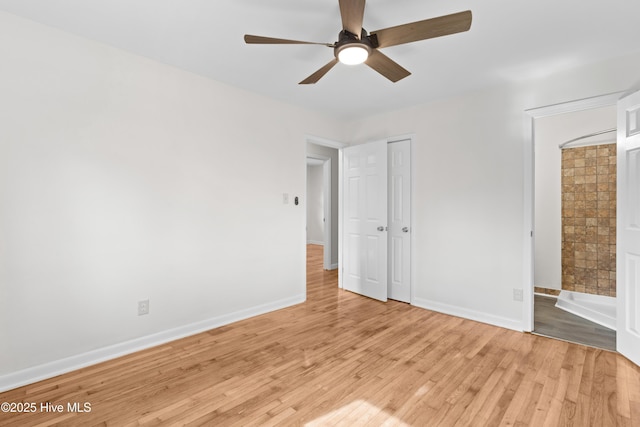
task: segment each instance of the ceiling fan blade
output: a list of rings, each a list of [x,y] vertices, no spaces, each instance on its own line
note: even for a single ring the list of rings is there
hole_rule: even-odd
[[[411,73],[382,53],[375,49],[374,49],[368,58],[365,63],[370,67],[390,80],[394,83],[410,75]]]
[[[470,10],[397,26],[371,32],[371,38],[377,41],[377,47],[381,48],[413,42],[447,35],[467,31],[471,28],[472,14]]]
[[[298,84],[314,84],[318,81],[331,69],[336,65],[338,61],[336,57],[328,63],[311,75]]]
[[[343,29],[351,33],[360,39],[362,31],[364,11],[365,7],[365,0],[339,0],[340,11],[342,19]]]
[[[244,39],[245,43],[250,44],[305,44],[322,45],[330,47],[333,47],[333,44],[327,43],[322,43],[302,41],[284,39],[267,37],[251,35],[245,34]]]

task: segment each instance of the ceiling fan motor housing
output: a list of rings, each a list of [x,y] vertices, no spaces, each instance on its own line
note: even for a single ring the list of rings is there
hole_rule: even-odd
[[[335,43],[334,52],[335,57],[338,58],[340,51],[346,48],[356,46],[361,47],[367,50],[369,55],[375,47],[371,42],[370,38],[367,34],[366,30],[362,28],[362,32],[360,38],[349,32],[343,29],[339,34],[339,40]]]

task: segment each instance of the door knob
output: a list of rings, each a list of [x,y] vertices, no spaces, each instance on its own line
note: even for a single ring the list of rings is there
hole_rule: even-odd
[[[409,228],[407,227],[403,227],[402,230],[402,232],[407,233],[409,230]]]
[[[382,226],[378,226],[377,229],[379,231],[384,231],[384,227]]]

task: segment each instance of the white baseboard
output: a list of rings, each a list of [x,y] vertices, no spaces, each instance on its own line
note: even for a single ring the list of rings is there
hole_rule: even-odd
[[[522,332],[524,330],[521,321],[511,319],[486,313],[451,305],[419,298],[414,298],[411,304],[418,307],[454,316],[485,323],[492,325]]]
[[[328,270],[334,270],[338,269],[338,263],[333,263],[335,264],[330,264]]]
[[[223,315],[171,329],[110,346],[65,358],[0,376],[0,393],[23,386],[109,360],[179,339],[206,331],[238,321],[291,306],[305,301],[305,294],[293,297]]]
[[[310,244],[324,246],[324,241],[308,240],[307,239],[307,244]]]

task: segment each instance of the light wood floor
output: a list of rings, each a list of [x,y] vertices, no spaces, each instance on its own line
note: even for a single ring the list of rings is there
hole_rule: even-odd
[[[319,247],[309,248],[308,302],[230,325],[0,395],[0,402],[92,403],[90,414],[0,414],[0,425],[145,425],[206,425],[217,426],[320,425],[481,426],[511,425],[640,426],[640,369],[616,353],[468,321],[395,302],[381,303],[336,288],[336,272],[322,272]]]

